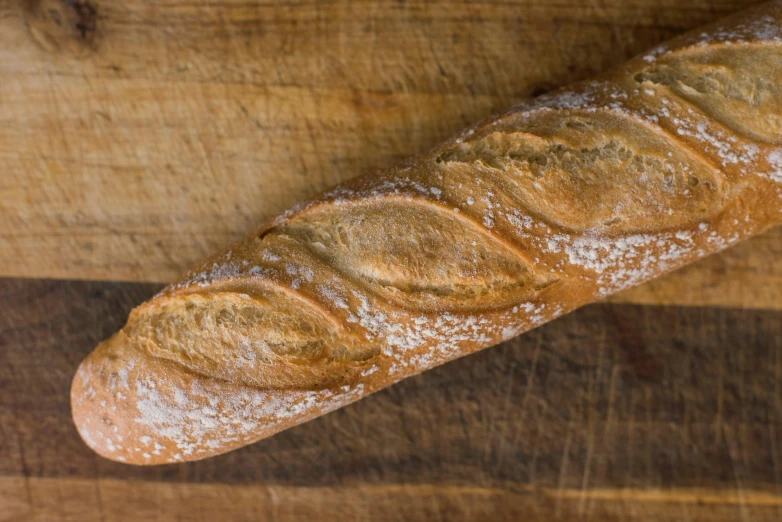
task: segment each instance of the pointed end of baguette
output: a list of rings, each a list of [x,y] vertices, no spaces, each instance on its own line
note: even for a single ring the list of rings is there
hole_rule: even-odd
[[[199,375],[172,361],[154,357],[138,346],[138,340],[121,331],[97,347],[78,368],[71,385],[71,404],[74,423],[84,442],[97,453],[110,460],[135,465],[154,465],[196,460],[228,452],[266,437],[354,401],[367,394],[362,384],[334,386],[316,390],[259,388]]]
[[[160,441],[154,425],[146,425],[142,422],[144,405],[134,403],[141,392],[151,393],[159,397],[164,391],[164,383],[170,382],[171,376],[165,364],[157,364],[153,361],[142,361],[145,355],[134,350],[126,335],[121,331],[101,344],[78,368],[71,385],[71,404],[73,421],[83,441],[98,454],[113,461],[138,465],[152,465],[186,460],[182,454]],[[144,366],[146,375],[143,379],[139,371],[139,366]],[[163,422],[165,411],[156,413]],[[148,387],[153,383],[161,383],[152,390]]]

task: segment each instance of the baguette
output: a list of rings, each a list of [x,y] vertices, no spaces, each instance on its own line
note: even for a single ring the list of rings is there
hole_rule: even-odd
[[[98,346],[78,368],[71,389],[73,417],[82,439],[99,454],[116,461],[148,465],[200,459],[233,450],[343,406],[402,379],[515,336],[581,306],[709,255],[782,222],[782,2],[771,2],[674,39],[600,77],[526,102],[471,128],[424,155],[386,171],[354,179],[301,204],[209,260],[131,312],[125,328]]]

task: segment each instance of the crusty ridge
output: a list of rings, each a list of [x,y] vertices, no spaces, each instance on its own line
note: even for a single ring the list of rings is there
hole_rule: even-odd
[[[582,305],[713,253],[782,221],[782,6],[773,2],[669,42],[601,77],[530,101],[471,128],[426,155],[379,174],[357,178],[303,204],[196,269],[133,312],[125,328],[93,353],[79,370],[73,388],[74,419],[89,446],[110,458],[144,464],[196,459],[233,449],[338,407],[410,375],[507,339]]]

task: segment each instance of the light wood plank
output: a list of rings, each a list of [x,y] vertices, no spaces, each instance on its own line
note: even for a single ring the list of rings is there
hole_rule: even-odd
[[[529,96],[594,74],[670,36],[753,3],[738,0],[549,2],[535,0],[408,2],[250,2],[230,0],[208,3],[190,1],[69,2],[62,0],[0,2],[0,275],[168,282],[190,266],[296,202],[339,181],[425,150],[464,126]],[[782,236],[778,231],[664,281],[621,295],[620,301],[781,308],[779,258]]]
[[[603,490],[586,493],[576,490],[556,490],[548,488],[520,488],[511,484],[505,487],[485,488],[420,484],[369,484],[346,487],[285,487],[260,484],[246,485],[194,484],[170,482],[143,482],[111,479],[99,480],[0,477],[0,521],[124,522],[137,520],[211,522],[216,520],[267,521],[331,520],[414,521],[446,520],[527,521],[684,521],[733,522],[740,519],[758,522],[777,522],[782,512],[782,497],[763,491],[745,491],[740,498],[708,490]]]

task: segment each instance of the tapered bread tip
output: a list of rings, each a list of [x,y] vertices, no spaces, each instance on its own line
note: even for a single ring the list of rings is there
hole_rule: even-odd
[[[122,331],[103,343],[79,366],[71,385],[71,400],[73,419],[80,436],[89,447],[107,459],[135,465],[153,465],[197,460],[231,451],[359,399],[365,394],[363,385],[307,390],[285,389],[265,389],[229,383],[222,380],[201,376],[171,361],[151,356],[138,347],[136,342]]]
[[[138,363],[134,358],[118,357],[117,352],[121,351],[125,335],[122,331],[100,345],[77,369],[71,385],[71,404],[73,421],[82,439],[93,451],[110,460],[132,464],[159,464],[173,461],[175,456],[166,451],[166,446],[154,439],[153,427],[139,423],[141,405],[134,405],[129,401],[134,395],[134,388],[142,389],[143,383],[134,384],[133,380],[138,378],[135,368]],[[155,365],[150,368],[149,382],[163,380],[154,373]]]

